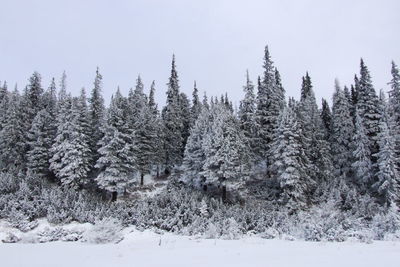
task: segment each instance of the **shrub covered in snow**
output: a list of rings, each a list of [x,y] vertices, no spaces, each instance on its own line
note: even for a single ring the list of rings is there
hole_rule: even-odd
[[[116,219],[112,218],[105,218],[95,222],[94,226],[84,233],[84,240],[90,243],[102,244],[103,243],[115,243],[121,241],[123,237],[121,232],[122,228],[121,222]]]

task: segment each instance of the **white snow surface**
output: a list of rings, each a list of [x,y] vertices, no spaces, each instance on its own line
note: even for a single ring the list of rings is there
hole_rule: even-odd
[[[238,266],[287,266],[296,267],[305,266],[309,267],[318,266],[361,266],[365,267],[372,266],[399,267],[400,247],[400,242],[388,241],[376,241],[370,244],[355,242],[344,242],[340,243],[320,242],[292,241],[275,239],[271,240],[258,237],[245,237],[239,240],[201,239],[193,237],[181,236],[168,233],[161,234],[148,230],[141,232],[131,227],[123,229],[124,239],[116,244],[92,244],[81,242],[64,242],[60,241],[45,243],[18,243],[10,244],[0,243],[0,252],[1,266],[60,267],[94,266],[98,267],[123,266],[171,266],[175,267],[182,266],[189,267],[206,266],[227,266],[231,267]],[[87,229],[87,225],[73,225],[69,228],[81,227]]]

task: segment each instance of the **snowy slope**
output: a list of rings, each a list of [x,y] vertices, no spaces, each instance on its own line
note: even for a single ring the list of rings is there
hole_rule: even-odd
[[[239,240],[221,240],[199,239],[169,234],[162,235],[149,231],[141,232],[130,229],[131,233],[126,233],[123,241],[117,244],[96,245],[78,242],[55,242],[39,244],[0,244],[0,252],[1,266],[57,267],[86,266],[106,267],[115,266],[159,266],[168,267],[189,266],[193,267],[202,266],[249,266],[253,267],[258,266],[305,266],[309,267],[316,266],[361,266],[365,267],[372,266],[381,266],[390,267],[399,266],[400,243],[387,241],[375,242],[371,244],[347,242],[341,243],[323,243],[296,241],[274,240],[268,240],[255,237],[249,237]]]

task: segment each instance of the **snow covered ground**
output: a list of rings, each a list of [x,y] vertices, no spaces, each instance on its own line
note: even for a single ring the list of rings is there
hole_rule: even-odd
[[[166,234],[162,235],[149,231],[142,232],[131,229],[125,229],[125,239],[117,244],[91,244],[79,242],[57,242],[30,244],[19,243],[13,244],[6,244],[0,243],[0,252],[1,266],[57,267],[86,266],[106,267],[115,266],[171,266],[175,267],[182,266],[188,267],[207,266],[250,266],[288,266],[295,267],[305,266],[309,267],[316,266],[364,266],[381,266],[390,267],[399,266],[400,248],[400,242],[381,241],[370,244],[354,242],[333,243],[278,240],[269,240],[256,237],[248,237],[238,240],[224,240],[202,239]]]

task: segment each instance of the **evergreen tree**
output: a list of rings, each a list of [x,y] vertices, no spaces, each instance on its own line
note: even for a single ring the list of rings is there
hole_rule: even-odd
[[[332,130],[332,116],[330,108],[328,102],[324,99],[322,99],[322,105],[321,118],[325,127],[326,133],[326,140],[330,140],[330,138]]]
[[[332,144],[333,161],[335,168],[334,173],[335,177],[340,178],[348,178],[351,170],[352,154],[351,146],[354,129],[353,121],[350,115],[349,103],[346,97],[337,80],[335,80],[335,91],[333,96],[332,119]]]
[[[183,126],[183,122],[181,117],[182,113],[180,109],[180,100],[179,83],[178,74],[176,70],[175,61],[174,55],[172,60],[171,75],[168,83],[167,98],[167,103],[163,110],[162,115],[164,125],[165,137],[164,146],[166,158],[166,162],[165,165],[167,174],[173,167],[181,163],[183,157],[182,152],[184,148],[184,137],[182,132]]]
[[[357,107],[360,113],[368,137],[370,141],[370,149],[372,157],[371,160],[374,164],[377,160],[375,156],[379,149],[377,137],[380,129],[379,125],[380,117],[381,117],[379,109],[379,100],[372,83],[370,73],[363,61],[361,58],[360,69],[360,78],[358,86],[358,98]]]
[[[153,81],[151,85],[149,96],[149,98],[148,105],[152,113],[156,116],[158,115],[158,107],[155,101],[155,81]]]
[[[2,169],[9,169],[13,167],[19,167],[24,166],[25,159],[26,139],[25,126],[23,123],[23,110],[21,106],[22,105],[19,93],[16,88],[11,94],[9,101],[9,106],[6,112],[6,120],[0,133],[0,165]]]
[[[243,88],[245,95],[244,99],[240,102],[239,111],[239,117],[241,128],[246,138],[246,142],[250,149],[253,154],[258,146],[256,138],[256,130],[255,113],[256,109],[255,102],[254,86],[250,80],[248,70],[246,76],[246,84]]]
[[[184,150],[189,136],[190,127],[191,119],[191,109],[189,100],[186,94],[182,92],[179,96],[179,108],[180,112],[181,126],[182,128],[180,129],[182,137],[181,153],[181,157],[183,157]]]
[[[134,129],[135,155],[137,168],[140,174],[140,185],[144,186],[144,175],[150,172],[154,157],[154,153],[157,135],[157,131],[156,118],[146,103],[143,103],[141,110],[139,110],[138,118],[135,122]]]
[[[26,116],[27,120],[28,131],[30,128],[34,118],[38,112],[42,109],[43,105],[42,96],[43,98],[43,89],[41,85],[41,77],[39,73],[38,72],[34,72],[32,76],[30,77],[28,86],[26,92],[25,90],[24,100],[26,105],[25,107],[27,112]]]
[[[27,159],[28,157],[28,168],[39,177],[44,178],[49,177],[50,171],[49,172],[51,154],[50,149],[51,148],[54,136],[54,119],[45,108],[36,115],[33,121],[32,126],[28,134],[29,144],[31,149],[28,152]]]
[[[390,87],[391,87],[389,91],[389,107],[390,105],[389,115],[393,117],[397,127],[400,127],[400,75],[399,70],[397,66],[393,61],[391,70],[392,78],[390,82],[389,83]]]
[[[208,101],[207,95],[205,91],[203,98],[202,104],[202,108],[203,106],[204,108],[209,110],[210,108]]]
[[[9,97],[10,99],[9,93],[7,88],[7,84],[5,81],[3,86],[0,85],[0,131],[2,130],[7,121],[7,118],[6,114],[8,109],[9,103]]]
[[[192,128],[201,111],[202,107],[198,94],[198,90],[196,84],[196,80],[194,83],[194,87],[192,95],[192,105],[190,115],[190,125]]]
[[[367,190],[366,186],[368,186],[371,182],[372,163],[371,162],[371,153],[369,147],[369,142],[364,125],[363,125],[361,117],[358,110],[356,108],[355,133],[353,139],[353,145],[354,149],[353,153],[353,157],[355,160],[352,166],[354,170],[354,174],[356,179],[356,183],[360,185],[363,191]]]
[[[104,101],[102,94],[102,76],[99,72],[98,67],[96,71],[96,76],[94,82],[94,86],[91,93],[91,96],[89,100],[90,104],[89,109],[89,120],[91,124],[90,145],[92,152],[92,158],[95,163],[99,156],[98,152],[99,146],[99,142],[103,136],[102,130],[104,122],[104,116],[105,112]]]
[[[277,181],[281,190],[280,201],[292,210],[306,206],[306,199],[307,185],[312,181],[308,175],[307,168],[308,164],[308,160],[304,150],[302,139],[302,130],[300,124],[297,120],[295,112],[288,106],[281,114],[279,120],[279,125],[275,134],[274,141],[271,148],[271,156],[272,162],[271,171],[273,176]]]
[[[53,119],[54,120],[57,114],[57,91],[54,78],[52,78],[51,84],[44,94],[43,99],[43,108],[46,109],[46,110]]]
[[[154,99],[155,91],[155,84],[153,80],[151,87],[149,96],[148,107],[152,115],[151,121],[152,125],[151,129],[153,132],[151,134],[153,138],[152,143],[152,147],[153,149],[152,154],[152,158],[151,162],[156,168],[156,175],[158,179],[160,172],[161,166],[165,163],[164,142],[164,130],[162,121],[160,117],[159,111]]]
[[[61,110],[64,108],[62,107],[64,103],[66,98],[68,97],[67,94],[67,76],[65,71],[64,71],[61,77],[60,82],[60,89],[58,95],[58,100],[57,111]]]
[[[204,142],[205,160],[201,174],[205,177],[205,185],[220,188],[222,197],[225,201],[227,197],[227,193],[243,195],[244,191],[244,183],[247,176],[248,163],[248,159],[246,151],[246,147],[243,141],[243,135],[240,130],[239,125],[232,113],[228,110],[224,104],[214,104],[212,111],[214,118],[212,122],[210,130],[204,138]]]
[[[136,81],[136,85],[134,90],[132,92],[132,89],[130,90],[128,99],[130,116],[132,125],[135,124],[136,121],[139,117],[139,113],[140,115],[141,111],[147,103],[147,99],[145,94],[144,91],[144,86],[142,80],[140,76],[138,76]]]
[[[378,164],[377,180],[372,187],[382,198],[387,205],[395,204],[399,200],[400,196],[400,179],[399,172],[397,164],[398,160],[395,149],[395,140],[393,131],[392,126],[394,122],[388,115],[386,112],[381,119],[380,125],[379,142],[379,151],[377,155],[377,166]]]
[[[185,175],[184,182],[189,185],[199,189],[201,188],[206,189],[205,182],[205,177],[201,174],[206,158],[204,147],[204,139],[206,135],[211,129],[211,115],[209,109],[202,109],[193,127],[191,128],[190,133],[185,150],[183,162],[183,168]]]
[[[265,51],[263,69],[264,67],[264,73],[262,81],[259,81],[258,85],[257,100],[256,119],[257,127],[258,145],[259,149],[258,154],[261,159],[267,160],[268,165],[268,154],[269,146],[271,142],[276,120],[276,111],[272,107],[272,95],[275,90],[276,86],[275,73],[275,69],[273,66],[273,62],[270,57],[268,46],[266,46]],[[279,104],[278,102],[273,104]]]
[[[331,180],[332,170],[332,162],[329,145],[326,139],[326,133],[323,121],[322,121],[313,90],[310,76],[307,74],[303,79],[300,102],[297,107],[298,117],[299,122],[302,129],[302,133],[305,152],[310,164],[308,169],[309,175],[314,181],[314,183],[310,183],[306,185],[309,193],[311,193],[316,189],[315,187],[316,183],[326,182]]]
[[[104,135],[99,143],[100,147],[99,151],[100,157],[97,162],[95,167],[101,172],[99,174],[95,179],[100,188],[112,193],[112,200],[116,200],[118,194],[125,193],[127,188],[132,182],[133,175],[135,171],[135,157],[134,152],[135,150],[132,138],[132,132],[126,119],[127,114],[127,100],[121,96],[119,89],[112,99],[110,107],[107,113],[107,119],[104,128]]]
[[[61,184],[73,188],[78,189],[80,188],[89,182],[87,178],[91,167],[92,157],[91,159],[92,153],[90,146],[90,136],[91,130],[88,118],[89,117],[86,102],[86,97],[83,89],[79,98],[72,98],[71,96],[67,96],[64,103],[64,111],[68,112],[65,114],[60,114],[60,116],[65,116],[64,122],[58,125],[56,138],[51,150],[54,154],[50,160],[50,168],[59,180]]]

